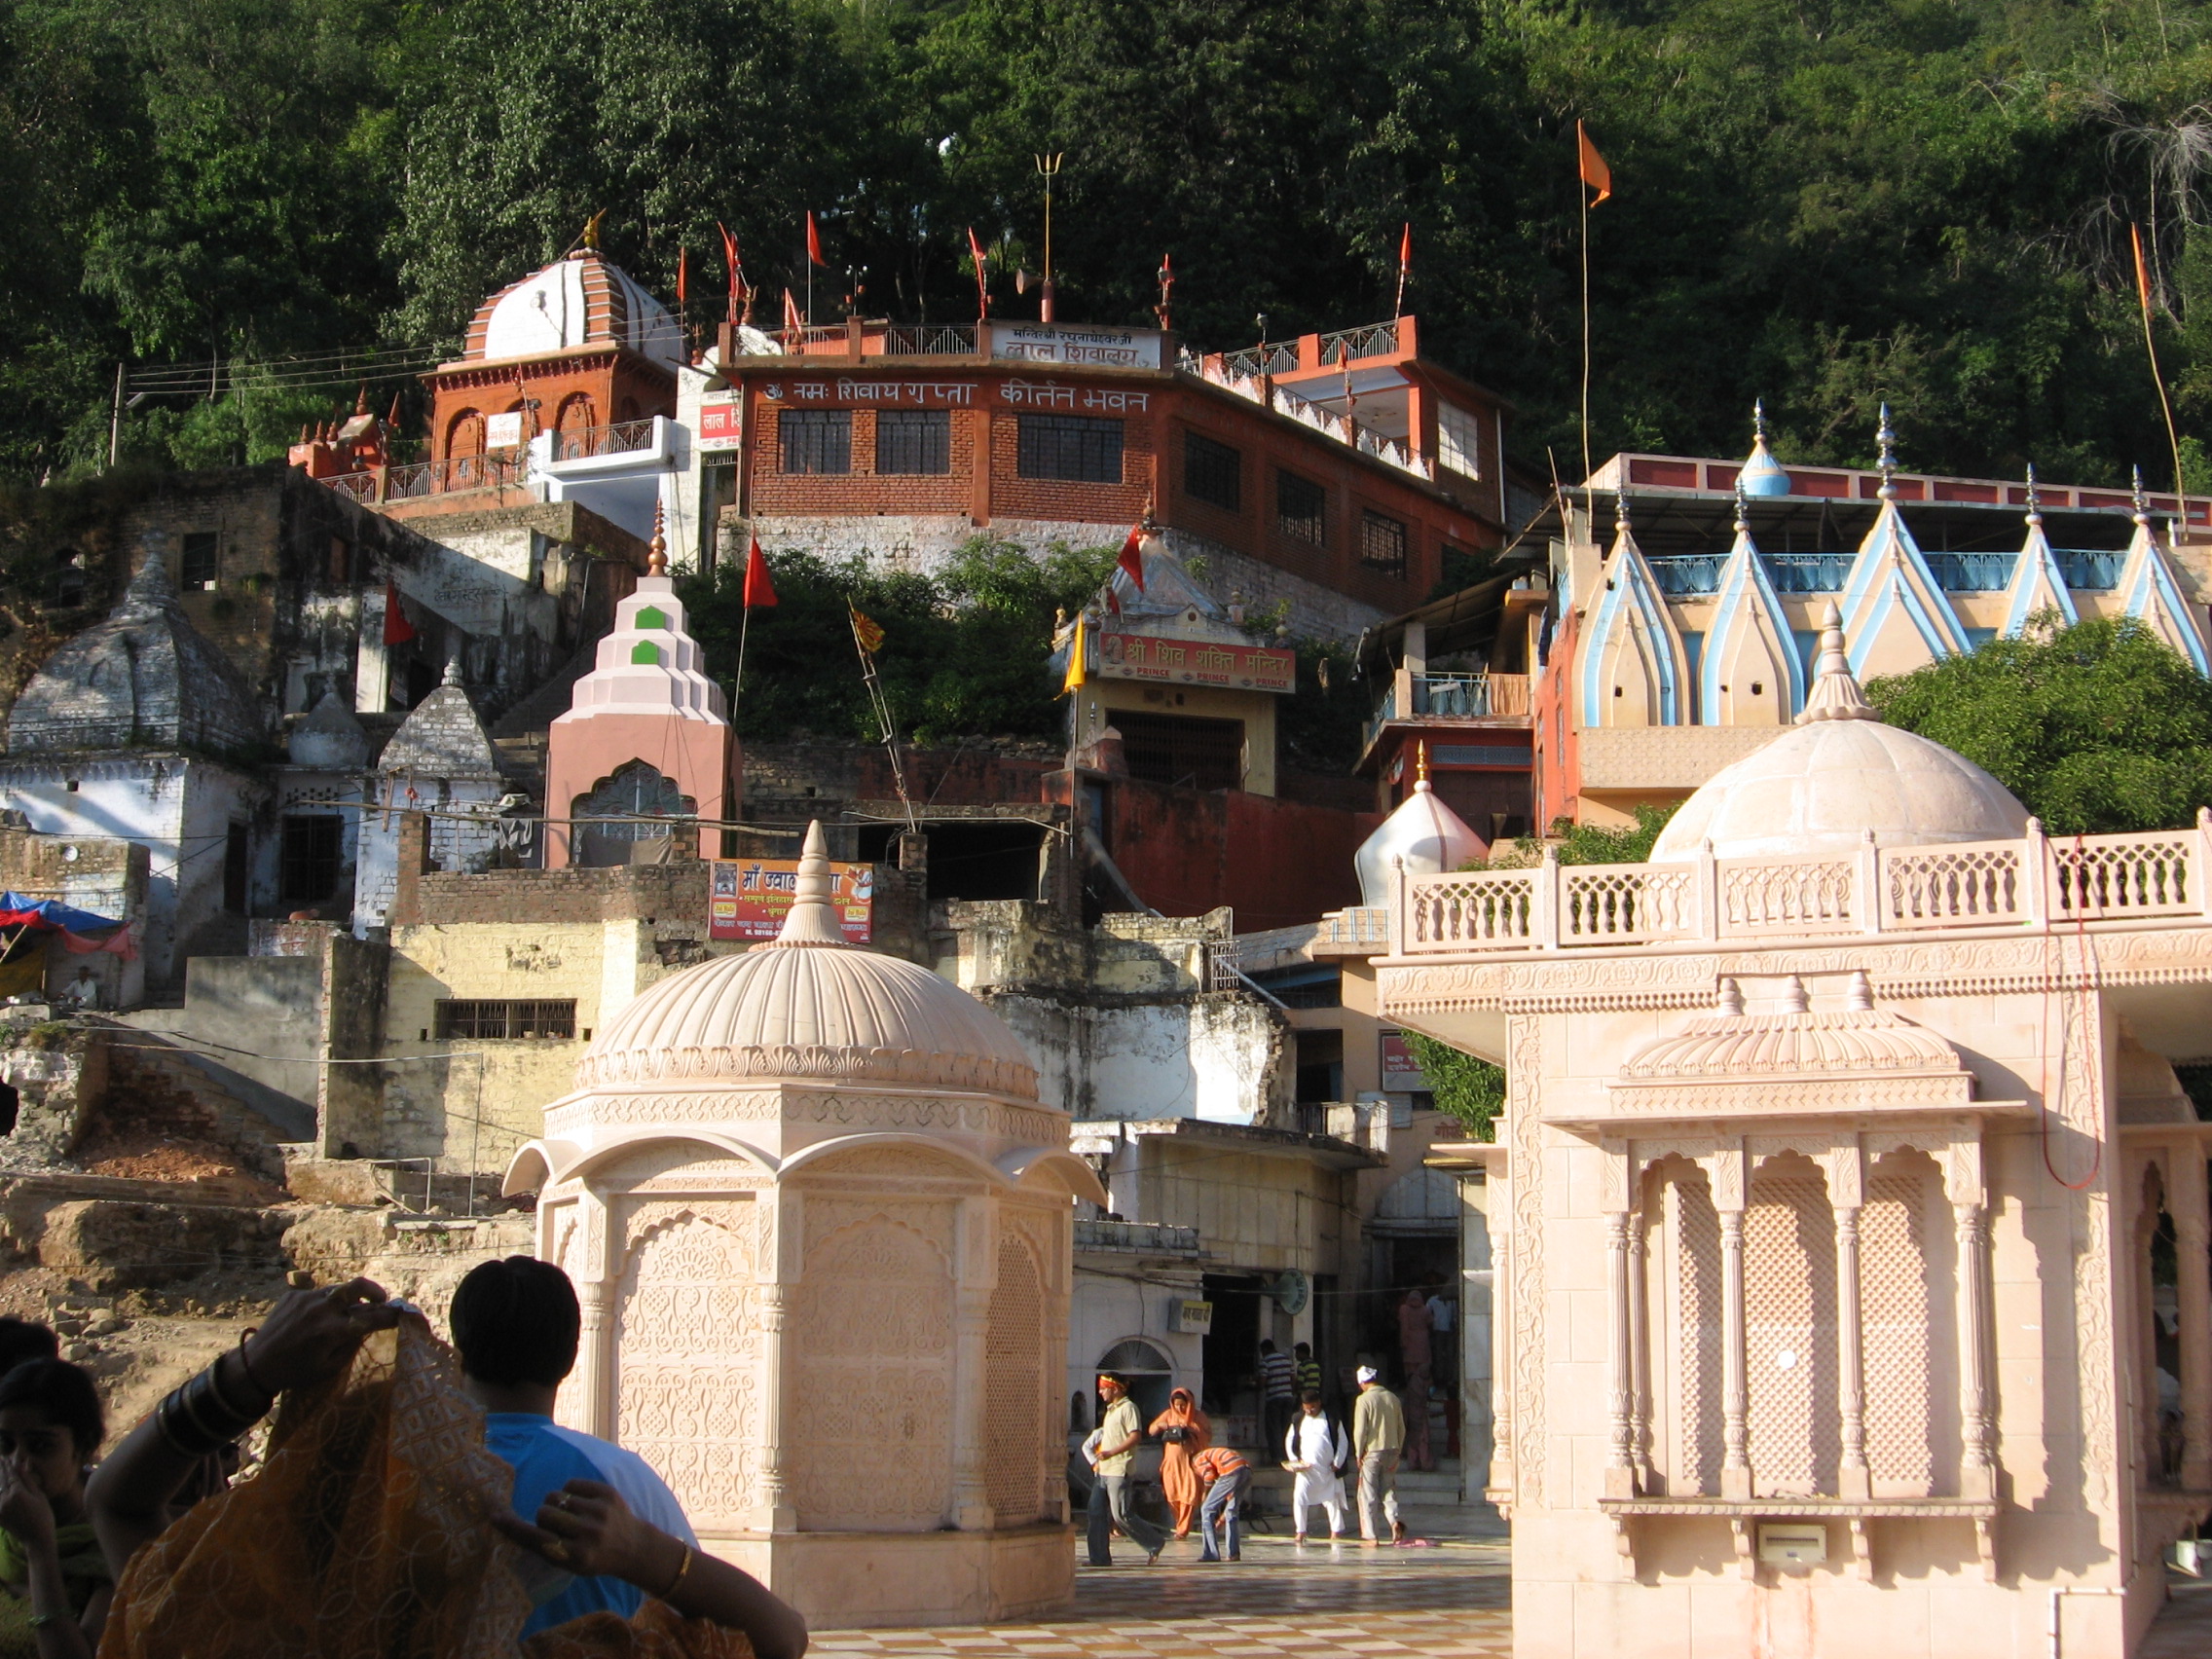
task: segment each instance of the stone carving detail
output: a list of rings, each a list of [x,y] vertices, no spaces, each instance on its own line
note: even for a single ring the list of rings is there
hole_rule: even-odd
[[[877,1206],[809,1198],[806,1270],[796,1292],[791,1328],[809,1334],[790,1365],[793,1380],[784,1444],[802,1529],[927,1531],[942,1524],[950,1500],[953,1406],[953,1285],[948,1250],[952,1221],[950,1204],[900,1206],[900,1214],[936,1210],[935,1237]]]
[[[836,1048],[778,1044],[764,1047],[697,1047],[632,1049],[588,1052],[576,1067],[578,1088],[598,1088],[666,1079],[778,1078],[888,1083],[1035,1096],[1036,1073],[1028,1064],[992,1055],[937,1053],[914,1050]]]
[[[803,1172],[809,1176],[833,1170],[838,1177],[879,1177],[911,1180],[970,1180],[973,1172],[948,1157],[939,1157],[917,1150],[872,1145],[824,1154],[808,1164]]]
[[[1522,1016],[1513,1022],[1507,1122],[1513,1168],[1531,1171],[1531,1177],[1513,1182],[1514,1207],[1512,1384],[1513,1393],[1516,1505],[1545,1501],[1545,1354],[1542,1320],[1547,1302],[1544,1279],[1542,1182],[1532,1174],[1542,1166],[1542,1127],[1537,1081],[1542,1075],[1540,1020]]]
[[[1747,1335],[1751,1458],[1758,1495],[1835,1493],[1841,1450],[1836,1360],[1834,1236],[1825,1186],[1818,1176],[1796,1174],[1794,1160],[1784,1174],[1755,1173],[1745,1217]]]
[[[1068,1121],[1059,1113],[975,1096],[951,1097],[940,1094],[806,1093],[770,1089],[729,1092],[604,1094],[547,1110],[546,1133],[556,1137],[593,1125],[673,1124],[691,1125],[774,1122],[829,1124],[858,1129],[955,1130],[1052,1146],[1065,1144]]]
[[[1677,1494],[1718,1493],[1722,1447],[1721,1376],[1722,1320],[1718,1219],[1701,1170],[1683,1167],[1670,1171],[1666,1187],[1668,1224],[1674,1236],[1679,1318],[1677,1324],[1674,1362],[1679,1407],[1676,1422],[1677,1452],[1670,1469],[1669,1491]]]
[[[1952,1415],[1948,1401],[1938,1405],[1931,1393],[1931,1346],[1940,1339],[1930,1296],[1929,1184],[1919,1160],[1892,1161],[1872,1181],[1861,1218],[1862,1351],[1865,1377],[1867,1462],[1878,1493],[1926,1496],[1935,1491],[1930,1425]]]
[[[926,1239],[939,1252],[945,1272],[951,1273],[956,1248],[956,1209],[952,1202],[925,1200],[906,1201],[819,1194],[808,1191],[804,1210],[804,1262],[811,1266],[815,1253],[830,1235],[868,1220],[894,1223]]]
[[[996,1283],[988,1305],[985,1345],[985,1492],[999,1527],[1034,1522],[1040,1515],[1047,1448],[1044,1405],[1045,1345],[1043,1282],[1037,1260],[1020,1235],[1010,1230],[998,1240]]]
[[[743,1527],[746,1510],[757,1500],[755,1463],[760,1379],[756,1207],[748,1200],[694,1204],[658,1200],[636,1205],[627,1216],[627,1264],[619,1286],[614,1346],[617,1440],[660,1472],[697,1528],[723,1530]]]

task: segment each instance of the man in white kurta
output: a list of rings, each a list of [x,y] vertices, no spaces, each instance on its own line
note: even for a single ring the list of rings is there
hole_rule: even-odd
[[[1348,1436],[1325,1415],[1319,1390],[1306,1390],[1299,1413],[1293,1419],[1285,1439],[1286,1462],[1297,1466],[1292,1496],[1294,1542],[1304,1542],[1309,1509],[1317,1504],[1326,1511],[1332,1541],[1342,1538],[1344,1495],[1341,1473],[1348,1456]]]

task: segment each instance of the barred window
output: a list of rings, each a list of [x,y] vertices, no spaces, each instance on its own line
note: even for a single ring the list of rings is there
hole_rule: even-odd
[[[879,474],[948,474],[950,470],[950,419],[948,411],[886,411],[877,412],[874,471]]]
[[[1277,528],[1283,535],[1318,546],[1326,545],[1325,522],[1326,493],[1323,487],[1296,474],[1277,471]]]
[[[573,999],[528,1000],[506,999],[440,999],[436,1002],[434,1030],[436,1039],[572,1039],[575,1035],[575,1003]]]
[[[219,570],[219,537],[216,532],[191,532],[183,535],[179,578],[182,588],[187,591],[213,589],[217,584]]]
[[[1235,512],[1241,509],[1239,451],[1194,432],[1185,432],[1185,491],[1194,498]]]
[[[779,419],[782,471],[787,474],[845,474],[851,471],[851,411],[836,410],[784,410]]]
[[[1047,415],[1018,416],[1017,473],[1024,478],[1118,484],[1123,480],[1124,422],[1117,420]]]
[[[284,904],[314,903],[332,898],[343,865],[343,822],[339,814],[287,814],[280,822],[279,899]]]
[[[1403,579],[1407,572],[1408,536],[1406,524],[1367,508],[1362,514],[1359,559],[1363,566]]]

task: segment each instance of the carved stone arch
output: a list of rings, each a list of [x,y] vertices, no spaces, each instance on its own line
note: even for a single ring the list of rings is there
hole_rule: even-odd
[[[1646,1228],[1645,1337],[1643,1419],[1650,1433],[1644,1459],[1656,1489],[1677,1495],[1718,1493],[1723,1448],[1722,1372],[1724,1324],[1720,1232],[1707,1162],[1712,1156],[1710,1143],[1670,1143],[1651,1147],[1637,1186]]]

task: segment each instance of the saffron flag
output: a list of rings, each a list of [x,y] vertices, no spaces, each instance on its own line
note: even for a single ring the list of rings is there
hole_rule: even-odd
[[[809,211],[805,214],[807,255],[810,262],[817,266],[826,266],[827,262],[824,256],[817,223],[813,213]]]
[[[679,266],[676,284],[680,318],[682,318],[687,305],[688,266],[688,247],[680,247]]]
[[[1411,227],[1410,221],[1405,223],[1400,245],[1399,262],[1401,277],[1409,273],[1412,251]]]
[[[383,642],[387,647],[409,642],[417,637],[417,630],[405,615],[395,584],[387,577],[383,633]]]
[[[1589,136],[1582,121],[1578,118],[1576,128],[1579,172],[1582,183],[1597,190],[1598,194],[1591,204],[1596,205],[1607,200],[1611,193],[1609,167]]]
[[[1062,694],[1072,693],[1087,684],[1086,654],[1086,631],[1084,618],[1079,613],[1071,643]]]
[[[1117,562],[1118,569],[1126,573],[1141,594],[1145,588],[1141,544],[1144,535],[1144,525],[1140,522],[1133,525],[1124,541]]]
[[[2153,302],[2142,239],[2139,226],[2131,223],[2130,230],[2134,269],[2142,312],[2148,321],[2151,313]]]
[[[988,315],[988,296],[985,252],[973,228],[969,226],[967,235],[973,260],[978,298],[978,319]]]
[[[784,325],[787,331],[795,332],[801,331],[804,325],[796,302],[791,289],[787,287],[784,297]]]
[[[718,220],[718,227],[723,242],[728,277],[728,321],[738,321],[738,308],[743,290],[741,258],[736,238]]]
[[[769,571],[756,536],[751,540],[745,571],[743,589],[743,605],[745,608],[776,607],[778,600],[770,580]]]
[[[885,640],[884,629],[848,602],[853,631],[857,642],[863,650],[871,653],[880,649]]]

